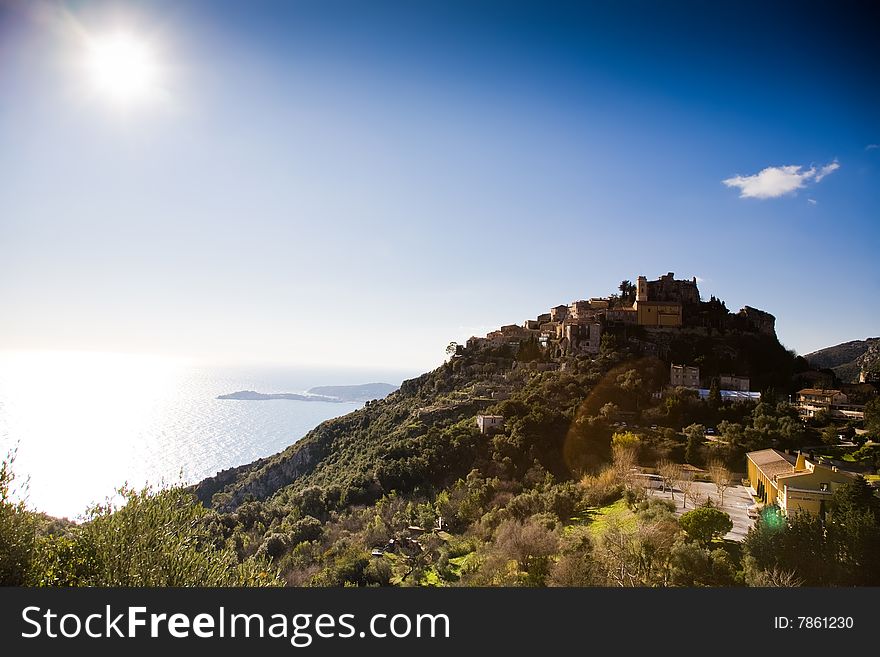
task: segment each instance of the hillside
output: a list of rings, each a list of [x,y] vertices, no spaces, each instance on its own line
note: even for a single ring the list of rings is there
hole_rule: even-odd
[[[827,526],[806,520],[783,536],[826,548],[829,556],[845,550],[857,555],[850,564],[832,557],[799,561],[806,548],[764,550],[779,536],[777,527],[739,519],[739,534],[732,537],[734,506],[724,506],[724,488],[742,477],[746,452],[798,449],[826,442],[839,458],[839,431],[856,432],[855,423],[804,421],[789,400],[810,366],[778,343],[772,314],[747,306],[732,314],[720,299],[701,300],[696,280],[678,281],[671,272],[656,281],[621,282],[621,295],[577,301],[447,348],[448,360],[381,399],[367,399],[361,409],[325,422],[278,454],[218,473],[189,488],[123,490],[124,505],[95,507],[82,525],[43,527],[22,504],[13,509],[22,546],[11,581],[36,585],[127,586],[164,585],[419,586],[766,586],[778,581],[780,567],[807,585],[877,584],[880,568],[865,570],[880,536],[880,523],[854,524],[835,510]],[[835,491],[833,502],[878,506],[865,479]],[[876,468],[876,444],[869,443],[850,454],[865,472]],[[389,386],[321,388],[310,392],[373,396]],[[286,393],[268,394],[243,391],[229,396],[247,399],[287,398]],[[874,339],[855,359],[856,364],[875,357],[879,343]],[[0,495],[10,488],[11,469],[0,467]],[[877,434],[866,411],[865,430]],[[652,482],[663,481],[662,496]]]
[[[745,578],[739,551],[699,549],[696,558],[712,566],[699,571],[669,569],[676,559],[692,559],[694,547],[681,542],[682,529],[665,502],[641,498],[627,478],[636,457],[641,464],[722,461],[734,472],[741,471],[745,451],[814,443],[791,406],[775,403],[789,395],[797,360],[769,332],[713,329],[644,330],[608,324],[598,352],[554,356],[534,343],[459,346],[443,366],[403,383],[399,390],[348,415],[324,422],[281,453],[203,480],[193,490],[208,508],[215,545],[232,548],[241,559],[269,557],[288,586],[448,585],[617,586],[622,562],[609,541],[652,535],[657,540],[633,558],[630,585],[730,585]],[[661,352],[677,362],[697,362],[709,378],[730,370],[748,374],[770,403],[703,401],[693,389],[669,388],[669,361],[655,356]],[[482,434],[474,420],[478,413],[502,415],[504,425]],[[703,427],[717,426],[725,442],[703,442]],[[645,557],[659,552],[658,567],[642,570]],[[611,447],[614,440],[632,441],[623,456]],[[614,516],[624,524],[601,520]]]
[[[614,403],[626,417],[639,414],[661,426],[676,420],[648,407],[651,395],[668,382],[668,362],[645,354],[662,350],[680,362],[698,361],[709,375],[733,369],[748,374],[760,389],[775,388],[785,393],[794,367],[794,357],[781,346],[774,335],[744,332],[671,335],[667,332],[621,331],[618,338],[611,331],[600,354],[520,360],[509,347],[460,348],[459,354],[435,370],[403,383],[399,390],[348,415],[322,423],[302,439],[279,454],[208,478],[195,487],[199,499],[220,509],[234,509],[249,499],[289,498],[314,485],[322,488],[324,498],[338,508],[373,501],[392,491],[425,490],[446,485],[482,462],[487,471],[498,471],[503,461],[507,476],[522,476],[535,461],[558,478],[569,479],[608,460],[609,424],[593,421],[605,403]],[[473,417],[480,412],[503,414],[508,420],[503,435],[509,435],[510,445],[499,450],[477,432]],[[587,425],[596,444],[581,444],[579,453],[572,452],[571,427],[580,415],[590,419]],[[616,378],[631,371],[639,387],[623,391]]]
[[[725,543],[722,549],[690,544],[669,503],[652,498],[632,477],[634,465],[668,473],[690,467],[726,468],[734,480],[741,474],[747,451],[815,445],[823,439],[786,401],[796,390],[806,364],[777,341],[773,315],[747,306],[732,314],[721,300],[701,301],[695,280],[678,282],[671,273],[655,281],[622,282],[622,295],[578,301],[448,348],[449,359],[437,369],[402,383],[398,390],[347,415],[324,422],[281,453],[207,478],[192,488],[198,499],[207,508],[215,545],[232,548],[241,560],[269,558],[288,586],[407,585],[637,586],[767,584],[774,564],[758,553],[754,566],[745,564],[740,547]],[[733,376],[762,398],[725,401],[719,382]],[[700,369],[692,388],[671,385],[671,363]],[[483,431],[476,420],[479,414],[496,416],[494,426]],[[813,570],[797,570],[806,582],[818,582]]]
[[[12,583],[61,586],[239,585],[346,586],[764,586],[777,583],[780,552],[762,550],[779,532],[760,524],[739,543],[723,536],[734,526],[726,511],[707,508],[711,484],[692,489],[694,467],[723,482],[739,479],[745,452],[817,444],[818,430],[806,427],[786,399],[800,364],[767,330],[654,329],[606,324],[598,351],[562,354],[552,345],[475,342],[449,349],[450,359],[433,371],[403,383],[395,393],[342,417],[325,422],[283,452],[204,480],[189,491],[176,487],[158,491],[126,489],[124,505],[96,507],[83,525],[35,530],[35,523],[23,505],[13,510],[24,550]],[[880,570],[866,571],[876,540],[878,527],[858,525],[846,543],[858,550],[854,567],[831,558],[799,562],[800,546],[782,551],[783,565],[807,585],[877,584]],[[725,401],[720,393],[670,386],[670,360],[697,363],[709,380],[731,370],[749,376],[763,391],[762,401]],[[653,494],[635,467],[648,468],[671,485],[672,500]],[[826,540],[823,526],[815,523],[785,532],[795,540],[809,527],[819,529],[802,540],[811,546]],[[501,423],[482,433],[474,418],[480,411],[502,417]],[[0,468],[0,493],[9,488],[11,470]],[[859,500],[874,499],[863,480],[865,491],[853,490]],[[724,506],[723,490],[716,488],[712,503]],[[707,514],[719,522],[707,528],[699,523]],[[850,526],[843,522],[833,528],[837,537]]]
[[[818,369],[831,369],[841,381],[848,383],[857,382],[861,368],[871,371],[880,368],[880,338],[869,338],[864,340],[856,340],[843,343],[815,351],[804,356],[811,366]]]

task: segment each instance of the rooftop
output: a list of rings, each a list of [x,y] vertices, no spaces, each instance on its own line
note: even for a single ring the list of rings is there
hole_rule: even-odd
[[[774,449],[767,449],[753,452],[750,452],[746,455],[765,476],[773,481],[778,474],[790,473],[794,471],[795,457],[785,454]]]

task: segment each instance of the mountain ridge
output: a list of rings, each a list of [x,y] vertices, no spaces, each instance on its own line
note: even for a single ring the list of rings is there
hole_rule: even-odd
[[[880,369],[880,337],[875,337],[862,340],[854,340],[827,347],[809,353],[803,356],[811,366],[818,369],[831,369],[840,380],[847,383],[856,383],[859,379],[859,374],[862,370],[873,371]]]

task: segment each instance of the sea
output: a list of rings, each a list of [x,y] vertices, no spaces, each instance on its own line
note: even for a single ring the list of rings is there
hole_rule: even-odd
[[[397,385],[419,372],[347,368],[326,369],[278,366],[209,366],[154,356],[81,352],[0,352],[0,452],[15,453],[13,465],[19,495],[31,509],[80,521],[91,505],[115,499],[115,491],[121,486],[192,484],[221,470],[276,453],[293,444],[321,422],[356,410],[363,404],[283,400],[246,401],[217,399],[218,395],[244,390],[302,393],[315,386],[383,382]]]

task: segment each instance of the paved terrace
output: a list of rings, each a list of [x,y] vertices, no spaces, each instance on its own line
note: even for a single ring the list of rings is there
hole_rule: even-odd
[[[693,482],[693,492],[698,492],[702,505],[708,496],[715,505],[729,515],[733,523],[733,529],[724,536],[725,539],[742,542],[754,522],[748,515],[747,510],[754,502],[746,487],[739,484],[731,486],[724,491],[724,504],[720,505],[715,486],[712,482]],[[683,494],[677,487],[674,491],[655,489],[648,489],[649,495],[669,500],[674,500],[676,507],[675,514],[679,516],[695,508],[692,499],[687,500],[686,507],[683,507]]]

